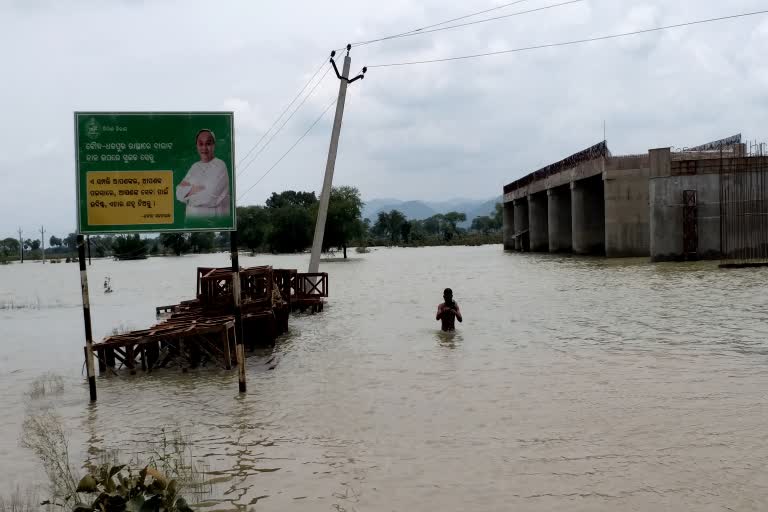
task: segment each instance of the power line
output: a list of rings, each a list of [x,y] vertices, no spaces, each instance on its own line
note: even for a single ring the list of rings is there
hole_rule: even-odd
[[[699,20],[671,25],[657,27],[630,32],[576,40],[532,46],[477,54],[428,60],[369,65],[368,68],[375,68],[401,66],[434,63],[468,59],[542,49],[579,44],[590,42],[606,40],[642,34],[695,25],[747,17],[764,14],[768,14],[768,10],[751,12],[739,14]]]
[[[377,42],[396,38],[415,33],[453,22],[458,21],[476,16],[526,2],[531,0],[517,0],[496,7],[480,11],[454,18],[430,25],[418,28],[405,32],[383,37],[376,39],[352,43],[353,47],[361,46]]]
[[[305,84],[294,98],[286,107],[270,127],[254,145],[250,149],[246,154],[237,164],[238,167],[253,151],[264,139],[268,134],[303,93],[328,61],[325,57],[321,65]]]
[[[507,18],[519,16],[532,13],[556,8],[566,6],[572,4],[583,2],[585,0],[569,0],[564,2],[541,7],[498,16],[485,19],[428,30],[421,30],[369,41],[361,44],[370,44],[381,41],[427,34],[431,33],[474,25]]]
[[[335,97],[306,131],[277,161],[250,187],[236,199],[239,201],[255,187],[290,153],[310,132],[325,115],[328,111],[336,102],[336,98]]]
[[[312,95],[328,74],[332,68],[329,67],[319,80],[313,87],[291,114],[283,123],[272,135],[269,139],[259,150],[254,156],[243,168],[238,170],[237,176],[241,176],[269,145],[272,141],[282,130],[304,104]]]

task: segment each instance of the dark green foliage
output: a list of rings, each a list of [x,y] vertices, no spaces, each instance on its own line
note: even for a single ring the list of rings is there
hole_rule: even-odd
[[[238,237],[239,245],[246,247],[254,252],[260,248],[265,242],[270,229],[270,222],[269,211],[265,208],[260,206],[237,207],[237,217]],[[229,244],[229,237],[227,237],[226,244]]]
[[[136,473],[122,465],[118,466],[103,465],[85,476],[79,482],[75,493],[66,497],[66,501],[80,500],[73,507],[73,512],[191,512],[192,510],[178,493],[178,486],[176,480],[170,480],[154,468],[146,467]]]
[[[358,188],[346,186],[332,188],[323,241],[323,249],[335,248],[342,249],[346,259],[346,248],[353,241],[361,239],[365,232],[365,226],[361,219],[363,204]],[[317,218],[316,213],[312,216]]]
[[[139,234],[135,234],[131,235],[126,235],[116,236],[113,241],[112,246],[114,256],[119,259],[138,259],[146,257],[148,252],[148,248],[144,240],[140,238]]]

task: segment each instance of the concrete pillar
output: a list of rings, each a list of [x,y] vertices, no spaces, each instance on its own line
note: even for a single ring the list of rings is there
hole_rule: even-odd
[[[529,230],[528,203],[527,199],[519,199],[514,202],[514,221],[516,240],[516,250],[524,252],[528,252],[530,249],[528,231]]]
[[[605,255],[605,210],[603,184],[602,176],[597,176],[592,178],[571,182],[572,237],[573,252],[577,254],[594,255]]]
[[[678,187],[677,180],[671,178],[671,148],[660,148],[649,150],[650,169],[649,202],[650,217],[649,222],[649,243],[651,260],[655,261],[679,258],[682,254],[682,211],[678,208],[669,208],[669,204],[682,204],[680,199],[682,187]]]
[[[512,202],[507,202],[503,204],[503,240],[504,250],[515,250],[514,241],[514,235],[515,231],[514,220],[514,207]]]
[[[531,252],[548,252],[549,248],[548,223],[548,212],[547,197],[544,191],[539,193],[528,196],[529,221],[530,245]]]
[[[553,253],[560,252],[570,252],[572,249],[572,231],[571,208],[571,193],[569,187],[563,186],[547,190],[548,202],[548,217],[549,251]]]
[[[606,256],[610,258],[619,257],[646,257],[650,254],[649,193],[649,167],[639,159],[635,164],[628,165],[625,158],[623,169],[607,169],[604,175],[605,223],[605,242]]]

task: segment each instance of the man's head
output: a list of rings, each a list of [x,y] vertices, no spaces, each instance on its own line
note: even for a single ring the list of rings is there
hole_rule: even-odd
[[[447,302],[451,302],[452,300],[453,293],[451,289],[452,288],[446,288],[444,291],[443,296],[445,301]]]
[[[202,162],[209,162],[214,158],[215,146],[215,137],[212,131],[208,129],[202,129],[197,133],[196,140],[196,146]]]

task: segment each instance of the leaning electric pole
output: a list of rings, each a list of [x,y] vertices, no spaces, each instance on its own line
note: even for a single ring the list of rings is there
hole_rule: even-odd
[[[41,231],[41,237],[42,257],[42,262],[44,265],[45,261],[45,232],[44,227],[41,226],[40,233]]]
[[[20,252],[20,262],[23,263],[24,261],[24,249],[23,238],[22,234],[23,232],[21,228],[19,228],[18,231],[19,236]]]
[[[332,51],[330,61],[340,82],[339,92],[326,167],[320,199],[308,273],[315,273],[319,271],[319,265],[331,191],[336,158],[348,84],[363,78],[368,68],[363,68],[361,74],[349,80],[349,72],[351,65],[351,59],[349,55],[352,46],[348,44],[346,48],[347,53],[344,58],[343,69],[340,75],[334,59],[336,52]]]

